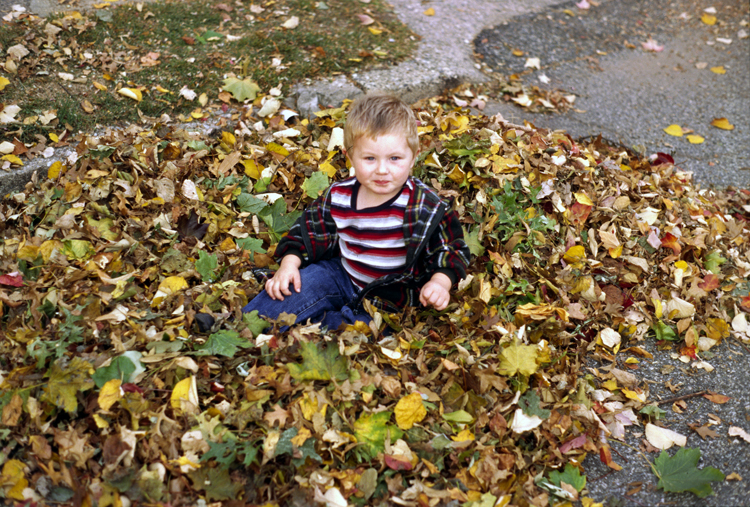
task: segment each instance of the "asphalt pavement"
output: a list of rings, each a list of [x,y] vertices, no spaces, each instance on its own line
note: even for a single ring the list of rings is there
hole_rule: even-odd
[[[750,188],[750,38],[750,0],[599,0],[583,10],[573,2],[540,0],[390,0],[398,17],[422,38],[416,57],[389,68],[300,84],[295,95],[299,109],[330,105],[372,89],[390,90],[413,102],[462,83],[487,81],[481,65],[500,74],[520,73],[527,83],[576,94],[575,108],[564,114],[535,114],[509,103],[489,102],[483,113],[490,115],[497,113],[514,122],[528,121],[538,127],[567,130],[573,137],[599,136],[648,152],[671,152],[680,168],[694,172],[696,181],[703,186]],[[647,344],[655,359],[642,361],[633,372],[650,392],[649,400],[660,400],[708,389],[731,397],[728,403],[717,405],[699,396],[685,401],[686,408],[676,410],[666,403],[666,426],[688,437],[687,447],[699,447],[703,455],[698,467],[712,466],[737,479],[713,484],[716,495],[701,499],[690,493],[666,493],[656,489],[657,480],[642,455],[634,451],[643,440],[643,427],[628,428],[626,446],[613,442],[614,458],[624,469],[614,473],[592,455],[585,461],[588,495],[610,506],[695,506],[736,507],[750,505],[750,444],[737,437],[728,437],[728,427],[738,426],[750,432],[750,348],[726,339],[709,361],[715,368],[711,373],[682,363],[678,357]],[[91,0],[60,4],[57,0],[0,0],[0,15],[17,3],[42,16],[56,10],[87,7]],[[29,165],[20,172],[0,174],[0,196],[23,185],[35,170],[45,175],[46,167]],[[669,137],[663,129],[674,123],[706,139],[702,144],[692,144],[684,137]],[[710,423],[718,436],[704,440],[688,426]],[[715,118],[727,118],[735,130],[722,130],[710,125]],[[646,51],[642,45],[651,39],[660,52]],[[699,20],[705,13],[717,18],[712,26]],[[539,69],[526,66],[529,58],[539,58]],[[666,388],[666,382],[680,387],[676,394]],[[722,66],[724,74],[710,70]],[[434,15],[424,14],[431,7]]]

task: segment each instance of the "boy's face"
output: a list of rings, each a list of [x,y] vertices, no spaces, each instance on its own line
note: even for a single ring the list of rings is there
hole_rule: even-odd
[[[397,133],[379,135],[375,139],[365,136],[356,139],[352,148],[347,155],[355,171],[355,175],[361,186],[358,198],[358,205],[369,207],[377,206],[386,202],[399,193],[409,176],[416,156],[408,146],[404,135]]]

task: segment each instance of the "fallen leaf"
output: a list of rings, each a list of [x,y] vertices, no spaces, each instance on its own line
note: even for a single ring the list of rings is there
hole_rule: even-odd
[[[711,123],[711,125],[717,128],[724,130],[732,130],[734,129],[734,125],[730,124],[728,120],[725,118],[715,118]]]

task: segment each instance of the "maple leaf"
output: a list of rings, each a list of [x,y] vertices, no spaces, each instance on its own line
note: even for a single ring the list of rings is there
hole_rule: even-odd
[[[535,373],[538,367],[536,359],[538,353],[536,347],[532,345],[525,345],[515,342],[502,351],[500,364],[498,368],[498,373],[507,376],[512,376],[518,373],[529,376]]]
[[[290,364],[286,366],[294,379],[299,381],[306,380],[344,380],[348,378],[347,361],[345,357],[340,356],[338,346],[332,343],[328,344],[325,349],[321,349],[318,345],[312,342],[302,342],[300,352],[303,359],[303,364]]]
[[[395,426],[387,424],[391,416],[391,412],[384,411],[373,414],[363,414],[353,425],[355,436],[358,442],[362,443],[371,456],[375,456],[379,452],[383,452],[386,438],[388,435],[392,443],[403,436],[403,432]]]
[[[257,94],[261,89],[256,83],[249,78],[247,78],[240,80],[234,77],[231,77],[224,80],[224,84],[222,89],[232,94],[232,95],[237,101],[242,102],[246,100],[255,100]]]
[[[181,239],[184,239],[188,237],[194,237],[201,240],[205,235],[209,227],[208,223],[200,224],[200,217],[192,209],[189,216],[182,215],[178,220],[176,229]]]
[[[93,369],[89,362],[79,357],[74,357],[66,367],[62,359],[55,361],[50,370],[49,381],[44,387],[44,392],[43,399],[64,410],[69,413],[74,413],[78,408],[77,396],[78,392],[90,389],[94,386],[94,382],[91,377]]]
[[[707,292],[719,288],[720,284],[719,278],[714,274],[710,274],[705,276],[702,282],[698,283],[698,287],[699,287]]]
[[[702,498],[714,493],[710,483],[716,481],[723,481],[725,476],[721,471],[713,467],[705,467],[700,470],[696,467],[701,455],[700,449],[682,448],[671,458],[666,451],[662,451],[652,465],[652,469],[659,479],[658,487],[668,492],[682,492],[689,491]]]

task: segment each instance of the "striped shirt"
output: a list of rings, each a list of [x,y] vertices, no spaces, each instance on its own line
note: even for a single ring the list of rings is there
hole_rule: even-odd
[[[414,184],[408,180],[401,192],[385,203],[376,207],[357,210],[357,196],[361,184],[354,178],[351,183],[335,187],[331,193],[331,214],[337,228],[339,237],[338,241],[343,266],[356,288],[361,289],[374,280],[390,274],[403,272],[406,266],[407,245],[404,236],[404,224],[405,210],[409,202]]]

